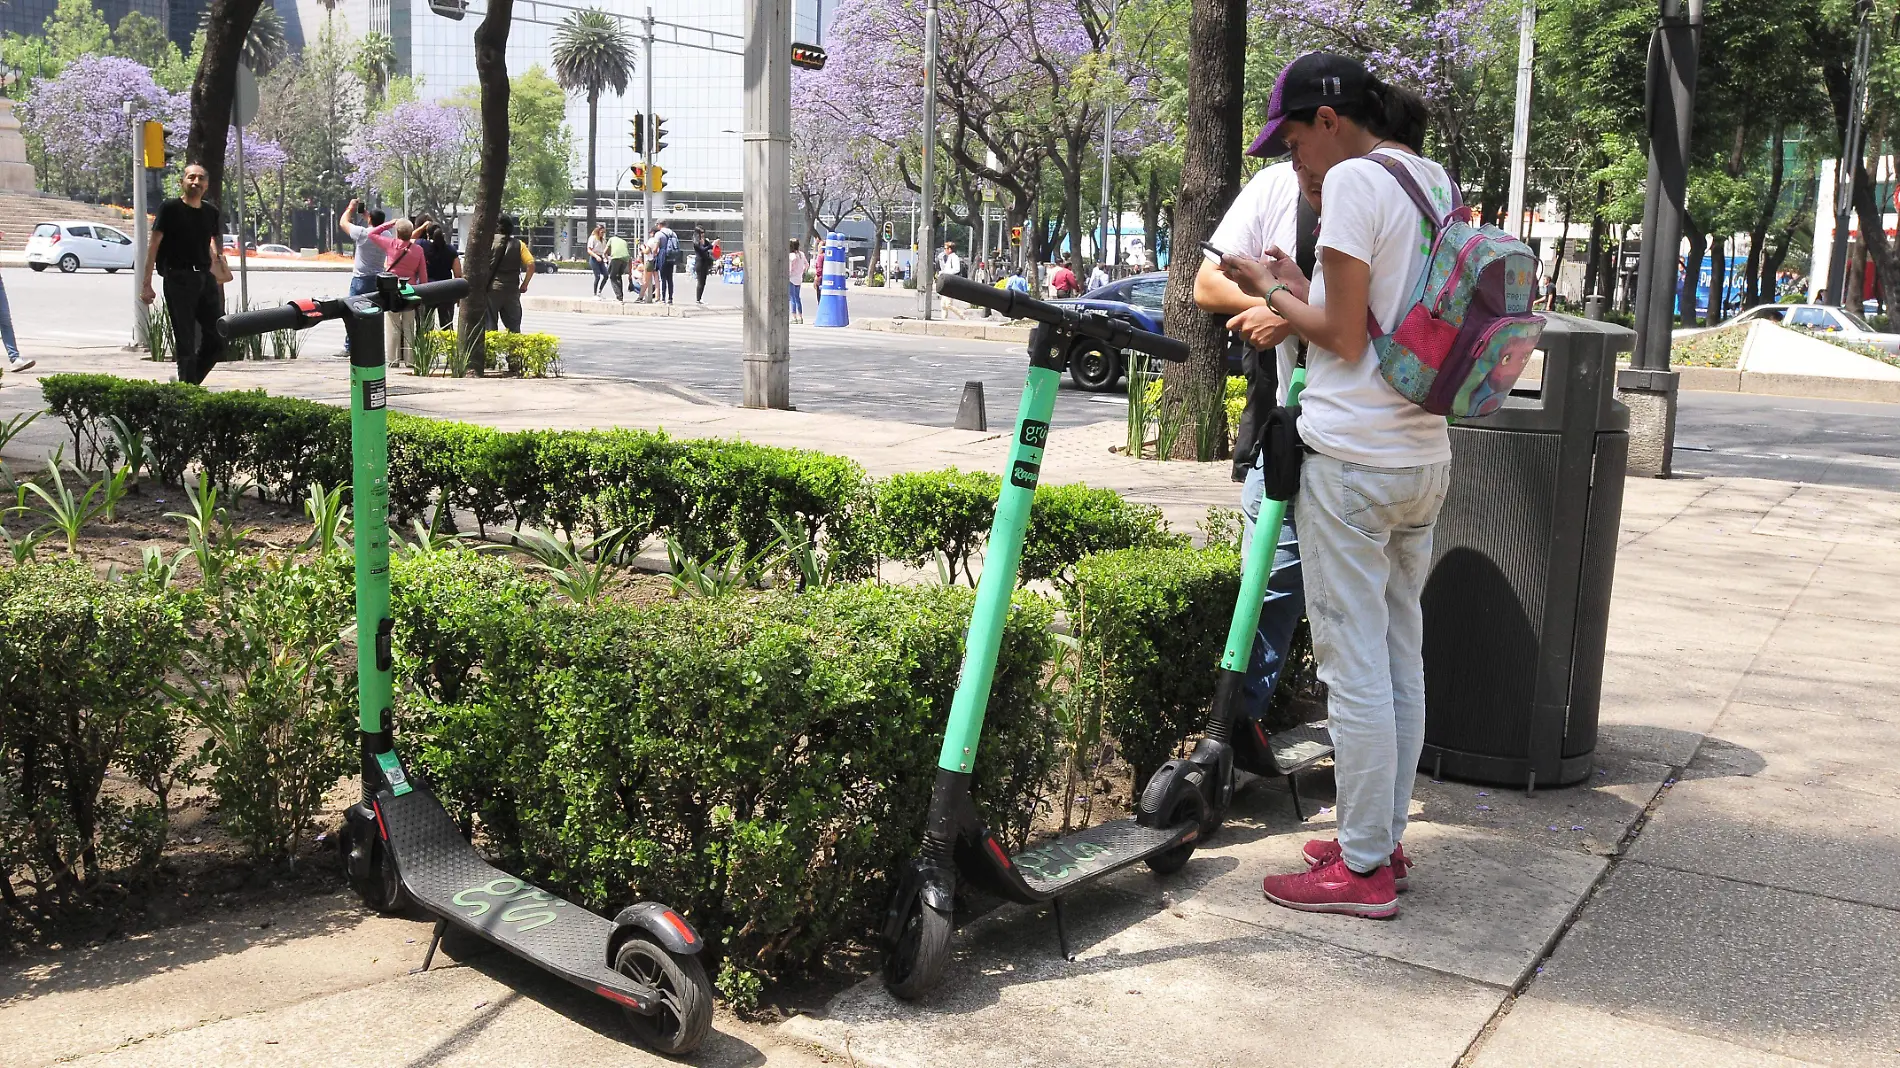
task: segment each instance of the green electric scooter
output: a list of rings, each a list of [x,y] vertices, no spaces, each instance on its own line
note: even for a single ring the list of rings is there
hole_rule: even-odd
[[[1244,564],[1243,579],[1225,650],[1215,703],[1193,756],[1167,763],[1150,778],[1134,817],[1089,828],[1011,856],[980,820],[970,792],[978,745],[1062,367],[1055,357],[1076,334],[1177,362],[1189,356],[1185,344],[1091,313],[948,276],[939,285],[942,295],[1035,321],[1026,383],[967,637],[964,663],[947,724],[920,854],[901,874],[883,930],[889,951],[884,970],[885,986],[898,998],[916,999],[937,986],[948,963],[957,877],[1009,901],[1051,905],[1062,954],[1071,960],[1062,896],[1111,872],[1142,862],[1161,875],[1180,870],[1199,841],[1219,827],[1234,796],[1236,768],[1286,776],[1331,752],[1322,727],[1270,738],[1257,727],[1237,733],[1241,689],[1285,512],[1284,501],[1265,504]]]
[[[438,918],[421,970],[426,970],[447,928],[452,924],[623,1008],[638,1039],[659,1051],[676,1055],[696,1049],[711,1027],[712,990],[698,957],[704,942],[687,922],[661,903],[645,902],[628,906],[612,922],[486,863],[425,784],[404,769],[395,750],[389,715],[393,692],[393,624],[390,614],[388,506],[387,395],[383,314],[449,303],[468,294],[468,282],[459,279],[411,286],[385,273],[373,292],[339,299],[294,301],[281,307],[225,316],[217,323],[221,336],[232,339],[288,329],[305,329],[327,320],[343,320],[351,345],[351,423],[362,801],[347,811],[341,845],[352,886],[371,908],[393,914],[414,903]]]

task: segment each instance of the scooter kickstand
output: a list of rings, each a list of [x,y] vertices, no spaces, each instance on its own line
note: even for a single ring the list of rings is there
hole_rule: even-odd
[[[1066,920],[1061,898],[1057,897],[1052,902],[1052,911],[1057,931],[1060,951],[1065,960],[1073,962],[1076,958],[1071,948],[1066,925]]]
[[[432,937],[425,954],[424,962],[418,967],[412,970],[410,974],[419,974],[428,971],[434,955],[446,931],[446,920],[438,919],[434,927]]]

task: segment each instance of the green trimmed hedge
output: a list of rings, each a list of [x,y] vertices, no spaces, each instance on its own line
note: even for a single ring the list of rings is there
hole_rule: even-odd
[[[456,552],[401,560],[395,567],[398,668],[412,687],[398,711],[410,755],[465,821],[479,817],[490,850],[599,909],[647,896],[678,906],[723,949],[727,993],[743,992],[757,975],[785,973],[874,928],[893,873],[914,853],[931,787],[942,722],[957,683],[972,592],[963,588],[862,585],[637,607],[556,605],[500,562]],[[1052,650],[1049,607],[1039,598],[1023,594],[1006,628],[977,784],[977,801],[1011,842],[1023,841],[1057,755],[1041,679]]]

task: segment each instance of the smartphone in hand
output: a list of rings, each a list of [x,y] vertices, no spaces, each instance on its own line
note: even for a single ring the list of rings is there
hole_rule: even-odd
[[[1200,246],[1204,255],[1209,261],[1218,266],[1227,254],[1207,241],[1201,241]]]

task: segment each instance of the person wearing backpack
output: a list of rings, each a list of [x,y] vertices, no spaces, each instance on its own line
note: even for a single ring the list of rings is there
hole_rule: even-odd
[[[675,292],[675,273],[678,267],[680,246],[676,232],[669,227],[666,222],[661,221],[657,233],[659,245],[658,267],[659,275],[659,297],[667,305],[673,304]]]
[[[1420,97],[1372,77],[1360,62],[1340,55],[1311,52],[1283,69],[1272,91],[1268,122],[1248,152],[1269,157],[1290,153],[1297,166],[1321,181],[1325,213],[1317,241],[1318,269],[1310,284],[1290,255],[1273,247],[1261,261],[1229,248],[1220,265],[1229,279],[1258,298],[1308,343],[1308,376],[1297,425],[1305,450],[1296,499],[1304,584],[1319,676],[1326,684],[1336,764],[1338,840],[1312,840],[1304,849],[1308,871],[1265,878],[1262,891],[1275,904],[1301,910],[1387,919],[1398,914],[1397,893],[1409,873],[1402,843],[1424,731],[1423,621],[1420,598],[1431,562],[1433,528],[1449,486],[1451,450],[1446,420],[1403,396],[1383,377],[1369,324],[1396,328],[1424,273],[1437,220],[1427,220],[1388,166],[1402,168],[1441,214],[1455,205],[1453,186],[1443,168],[1419,154],[1429,113]]]
[[[492,238],[489,253],[491,271],[487,329],[491,331],[501,328],[517,333],[521,332],[522,314],[521,297],[526,291],[535,272],[534,261],[526,243],[516,237],[518,222],[513,215],[503,215],[498,221],[497,233]]]

